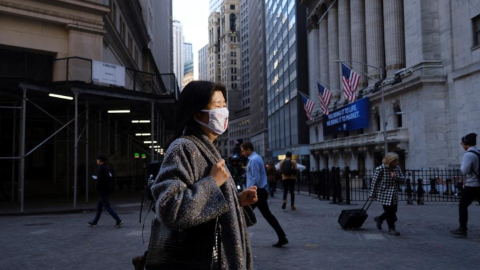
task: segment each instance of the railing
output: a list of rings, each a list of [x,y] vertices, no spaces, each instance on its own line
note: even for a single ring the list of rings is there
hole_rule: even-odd
[[[464,177],[458,169],[423,169],[419,170],[407,170],[404,172],[405,180],[399,182],[397,188],[399,201],[406,201],[410,204],[415,202],[419,203],[426,202],[455,202],[459,200],[463,187],[463,181]],[[330,200],[334,203],[340,203],[345,202],[348,204],[352,201],[363,201],[368,198],[374,173],[374,170],[356,171],[350,171],[347,166],[341,172],[340,168],[325,169],[321,171],[314,171],[309,173],[308,180],[299,181],[299,190],[307,184],[309,193],[317,195],[319,199]]]

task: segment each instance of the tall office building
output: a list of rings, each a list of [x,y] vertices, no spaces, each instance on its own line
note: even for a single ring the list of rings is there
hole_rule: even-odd
[[[265,31],[265,1],[248,0],[247,5],[249,22],[248,33],[246,39],[247,45],[246,60],[248,63],[248,74],[245,78],[246,87],[243,90],[248,89],[248,98],[252,97],[249,102],[250,106],[250,120],[249,124],[250,134],[250,140],[254,146],[257,153],[266,159],[266,161],[270,161],[271,155],[268,150],[268,142],[267,99],[266,76]]]
[[[209,75],[212,81],[220,82],[226,86],[227,92],[228,108],[230,112],[230,116],[229,131],[223,135],[219,137],[218,142],[222,156],[227,157],[233,155],[233,149],[238,138],[246,138],[246,132],[248,131],[240,122],[249,120],[242,108],[241,97],[242,92],[241,83],[241,64],[240,60],[241,52],[239,31],[240,27],[239,23],[240,7],[238,0],[224,0],[220,6],[220,12],[213,12],[209,18],[209,59],[210,63],[209,70]]]
[[[309,137],[307,123],[307,118],[299,92],[308,93],[308,79],[306,25],[306,7],[296,4],[295,0],[278,1],[274,0],[266,0],[265,5],[267,78],[269,147],[275,159],[282,159],[285,152],[290,151],[302,164],[309,163]]]
[[[184,75],[183,81],[182,83],[184,88],[189,82],[190,82],[194,80],[194,69],[193,52],[193,48],[192,43],[187,43],[185,42],[183,46],[184,64]]]
[[[201,80],[208,80],[208,68],[209,64],[208,59],[208,44],[207,44],[198,51],[198,79]]]
[[[209,0],[209,14],[212,14],[214,12],[220,12],[220,7],[222,3],[225,0]]]
[[[181,88],[183,84],[184,70],[184,65],[183,46],[184,42],[183,31],[183,27],[180,21],[174,19],[173,24],[173,60],[174,72],[176,76],[179,87]]]

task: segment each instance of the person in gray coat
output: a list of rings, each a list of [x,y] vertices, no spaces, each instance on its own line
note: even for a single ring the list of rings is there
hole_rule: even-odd
[[[146,269],[253,269],[252,253],[247,229],[247,225],[253,225],[256,221],[250,205],[258,201],[255,186],[238,194],[232,177],[215,145],[215,139],[226,130],[228,125],[228,111],[226,107],[226,88],[222,85],[204,81],[193,81],[184,88],[177,103],[175,139],[168,148],[159,173],[151,189],[155,202],[156,215],[152,225],[149,247],[146,256]]]
[[[480,155],[480,151],[475,147],[477,134],[471,133],[461,138],[461,144],[464,150],[467,151],[463,156],[461,167],[462,173],[466,175],[465,186],[462,191],[459,206],[459,219],[460,227],[450,231],[454,237],[461,238],[467,237],[468,208],[475,199],[480,202],[480,179],[479,175]]]
[[[401,235],[397,230],[396,232],[395,223],[397,221],[398,199],[398,189],[399,181],[404,180],[404,176],[399,166],[398,167],[399,156],[393,152],[389,152],[385,156],[382,162],[383,164],[377,167],[375,170],[370,192],[370,197],[375,199],[382,204],[384,212],[380,216],[374,217],[378,229],[382,231],[382,224],[386,219],[389,229],[388,234],[396,236]]]

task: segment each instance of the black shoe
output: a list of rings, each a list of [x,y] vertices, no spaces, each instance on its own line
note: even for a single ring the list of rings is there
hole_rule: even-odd
[[[285,237],[284,237],[280,239],[279,240],[276,244],[271,245],[274,247],[282,247],[282,246],[287,244],[289,243],[287,238]]]
[[[450,232],[454,237],[461,238],[466,238],[467,236],[467,229],[459,228],[458,229],[452,230]]]
[[[90,221],[86,223],[88,224],[88,225],[92,227],[96,227],[97,225],[98,224],[92,221]]]
[[[394,229],[396,228],[391,228],[393,229],[389,229],[388,232],[389,235],[398,236],[401,234],[399,232]]]
[[[378,230],[382,230],[382,223],[383,223],[379,218],[377,215],[375,218],[374,216],[374,221],[376,222],[376,226]]]
[[[283,203],[281,208],[284,209],[286,209],[286,205],[287,201],[285,200],[283,200]]]
[[[113,227],[117,228],[120,228],[121,226],[124,222],[125,221],[120,220],[122,221],[117,222],[115,226]]]

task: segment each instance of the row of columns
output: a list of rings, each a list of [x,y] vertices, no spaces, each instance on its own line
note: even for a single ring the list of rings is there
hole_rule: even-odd
[[[338,58],[347,61],[356,61],[361,63],[352,63],[354,70],[361,75],[359,89],[372,85],[378,80],[383,78],[385,74],[372,67],[368,67],[362,63],[384,69],[387,77],[393,77],[395,70],[405,67],[405,45],[403,0],[335,0],[325,2],[316,16],[311,16],[309,26],[309,37],[319,43],[311,43],[312,49],[320,53],[309,52],[309,61],[316,57],[321,58],[312,61],[319,61],[318,69],[309,73],[326,86],[333,90],[334,98],[341,98],[339,90],[341,90],[341,74],[339,64],[334,61]],[[316,83],[310,86],[311,95],[316,93]],[[365,73],[374,79],[367,80]]]

